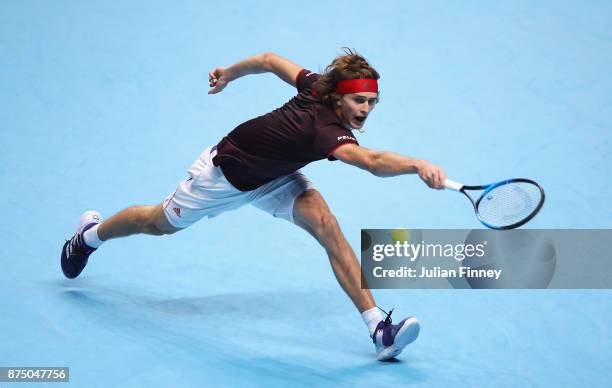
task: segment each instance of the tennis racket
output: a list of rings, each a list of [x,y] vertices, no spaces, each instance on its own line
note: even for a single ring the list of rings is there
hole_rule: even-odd
[[[515,178],[487,185],[475,186],[468,186],[448,179],[444,180],[446,188],[461,192],[471,201],[479,221],[488,228],[502,230],[513,229],[525,224],[539,212],[543,205],[545,198],[545,194],[543,190],[535,181],[521,178]],[[466,191],[483,191],[475,201]]]

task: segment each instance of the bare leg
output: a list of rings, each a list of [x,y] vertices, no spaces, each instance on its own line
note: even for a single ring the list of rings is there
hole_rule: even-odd
[[[294,206],[294,222],[314,236],[326,250],[334,273],[339,283],[361,313],[376,306],[374,299],[369,289],[361,289],[361,271],[355,253],[346,240],[335,218],[320,193],[313,189],[306,191],[296,199]]]
[[[135,206],[125,209],[114,215],[102,223],[98,228],[97,232],[100,239],[104,241],[114,238],[123,237],[136,234],[162,235],[175,233],[181,229],[175,227],[170,224],[165,216],[162,204],[150,206]]]

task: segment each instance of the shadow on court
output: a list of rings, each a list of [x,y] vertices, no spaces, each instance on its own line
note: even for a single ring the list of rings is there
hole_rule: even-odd
[[[221,294],[198,297],[166,298],[150,297],[133,290],[120,290],[92,284],[68,285],[61,282],[56,286],[62,300],[72,306],[72,311],[119,335],[126,341],[143,343],[185,362],[200,364],[200,373],[209,373],[212,368],[223,368],[224,379],[240,381],[255,379],[261,383],[318,385],[348,385],[355,386],[355,381],[368,381],[383,372],[388,382],[399,378],[407,384],[427,381],[427,375],[418,368],[418,360],[407,351],[400,360],[380,364],[375,359],[373,345],[363,330],[354,330],[354,322],[345,320],[353,308],[342,299],[330,298],[327,292],[270,292]],[[321,309],[324,300],[325,308]]]

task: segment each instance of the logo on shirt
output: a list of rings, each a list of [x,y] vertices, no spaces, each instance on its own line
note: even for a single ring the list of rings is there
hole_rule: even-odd
[[[313,72],[309,72],[304,76],[308,77],[314,74]]]
[[[344,136],[338,136],[337,139],[338,141],[342,141],[347,140],[356,141],[356,139],[354,137],[346,135],[342,135]]]

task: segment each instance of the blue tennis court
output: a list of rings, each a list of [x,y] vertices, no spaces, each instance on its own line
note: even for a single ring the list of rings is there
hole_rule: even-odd
[[[249,206],[197,224],[173,236],[139,236],[109,242],[93,256],[83,274],[73,281],[63,277],[58,259],[62,245],[73,234],[80,213],[94,208],[107,217],[129,205],[158,203],[171,193],[199,154],[240,123],[278,107],[296,91],[270,74],[242,77],[218,95],[207,95],[209,70],[263,51],[273,51],[311,70],[321,72],[345,45],[359,50],[380,72],[381,101],[367,122],[365,134],[356,133],[361,145],[424,158],[441,165],[453,179],[480,184],[518,175],[538,180],[547,192],[546,205],[527,228],[607,229],[612,227],[612,75],[612,4],[604,1],[428,2],[407,1],[307,3],[239,1],[235,2],[69,2],[4,1],[0,6],[0,99],[1,191],[0,366],[69,366],[71,387],[265,386],[567,387],[610,386],[612,357],[612,292],[601,290],[373,290],[378,304],[400,316],[417,315],[422,325],[421,335],[392,363],[379,363],[361,317],[337,284],[324,251],[306,232]],[[352,246],[358,251],[361,228],[481,228],[464,198],[446,191],[432,191],[415,176],[380,179],[343,163],[320,161],[302,169],[329,203]],[[2,388],[19,384],[0,382]]]

